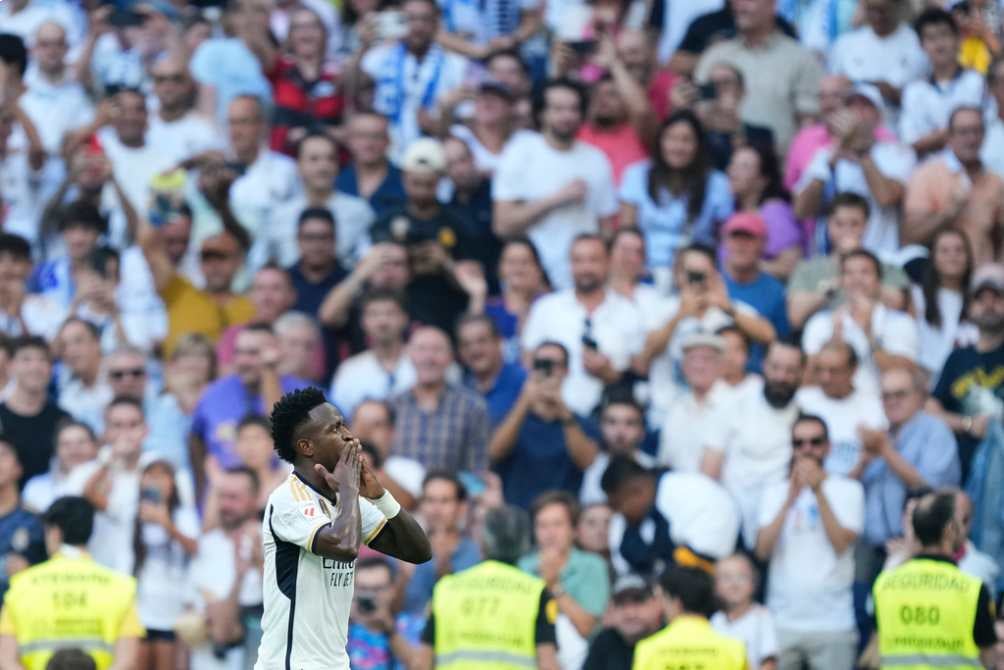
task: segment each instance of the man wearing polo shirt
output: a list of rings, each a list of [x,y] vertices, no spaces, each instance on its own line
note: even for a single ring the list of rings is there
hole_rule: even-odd
[[[562,387],[562,396],[569,409],[578,415],[588,416],[599,402],[604,387],[617,383],[627,369],[632,356],[640,352],[643,344],[644,330],[641,314],[633,303],[606,287],[609,261],[607,247],[600,236],[592,234],[581,234],[572,242],[570,255],[574,288],[552,293],[537,300],[531,309],[524,327],[522,345],[524,352],[532,352],[545,341],[554,341],[563,345],[568,353],[568,375]]]

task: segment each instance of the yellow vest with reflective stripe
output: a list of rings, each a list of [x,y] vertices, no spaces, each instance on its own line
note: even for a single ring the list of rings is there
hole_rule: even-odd
[[[879,650],[882,668],[961,668],[982,667],[973,635],[981,585],[980,580],[964,573],[951,563],[918,557],[879,575],[873,590],[878,626]]]
[[[632,670],[746,670],[748,666],[746,650],[742,641],[721,634],[714,630],[706,618],[691,615],[677,616],[666,628],[639,642],[635,650]]]
[[[74,557],[58,554],[49,560],[15,575],[4,598],[4,615],[13,625],[21,662],[26,670],[43,670],[49,659],[56,651],[65,648],[78,648],[89,654],[95,661],[98,670],[106,670],[114,661],[114,647],[123,624],[135,608],[136,579],[107,569],[82,553]]]
[[[432,607],[435,623],[435,652],[437,669],[460,670],[512,670],[536,667],[536,627],[541,597],[545,587],[544,581],[509,565],[494,561],[486,561],[469,569],[442,579],[435,585]]]

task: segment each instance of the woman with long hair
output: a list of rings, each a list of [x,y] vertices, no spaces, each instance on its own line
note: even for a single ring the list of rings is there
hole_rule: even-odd
[[[178,586],[185,583],[189,559],[196,551],[199,532],[199,522],[195,509],[181,504],[173,466],[166,460],[158,459],[147,464],[141,472],[139,509],[134,528],[133,546],[135,558],[134,573],[137,579],[137,599],[139,614],[148,634],[141,645],[137,667],[153,670],[176,670],[178,649],[173,628],[184,607],[185,590]]]
[[[533,243],[525,235],[508,240],[503,247],[499,260],[500,295],[491,297],[486,301],[484,311],[494,322],[506,344],[505,351],[507,361],[519,361],[519,333],[531,306],[538,297],[549,290],[550,284],[538,253]]]
[[[787,279],[802,256],[802,232],[791,206],[789,193],[783,186],[778,159],[773,147],[757,144],[751,144],[735,149],[727,169],[727,175],[734,198],[736,211],[758,213],[766,223],[767,235],[761,266],[764,271],[783,281]]]
[[[623,176],[620,192],[621,203],[620,222],[621,226],[636,226],[643,231],[647,250],[647,266],[654,275],[658,286],[664,290],[670,287],[674,260],[678,250],[695,241],[713,244],[716,226],[733,213],[733,201],[726,176],[711,167],[705,132],[696,115],[687,109],[672,114],[660,127],[650,151],[650,158],[627,168]]]
[[[920,285],[912,286],[912,296],[920,338],[919,362],[935,379],[955,345],[974,343],[978,335],[974,326],[964,320],[968,305],[967,293],[974,266],[974,255],[969,239],[964,231],[951,227],[942,227],[935,232],[928,246],[929,252],[928,261]]]

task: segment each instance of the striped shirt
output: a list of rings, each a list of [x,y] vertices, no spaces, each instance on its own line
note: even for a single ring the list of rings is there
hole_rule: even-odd
[[[487,467],[487,447],[490,423],[484,401],[477,395],[459,386],[447,385],[441,393],[435,410],[429,413],[419,406],[413,391],[409,390],[393,398],[391,402],[396,414],[396,427],[392,453],[414,459],[428,469],[446,469],[452,471],[479,471]]]

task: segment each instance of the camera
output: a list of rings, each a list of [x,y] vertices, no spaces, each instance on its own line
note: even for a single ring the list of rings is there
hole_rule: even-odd
[[[158,489],[151,487],[144,487],[140,492],[140,500],[144,502],[149,502],[155,504],[160,504],[162,499],[160,491]]]
[[[371,614],[377,611],[378,605],[375,597],[368,595],[357,594],[356,599],[359,611],[364,614]]]
[[[542,358],[533,360],[533,370],[540,373],[544,377],[549,377],[552,375],[554,367],[554,360]]]
[[[688,270],[685,275],[687,283],[691,285],[702,285],[706,283],[707,277],[706,273],[699,271],[692,271]]]

